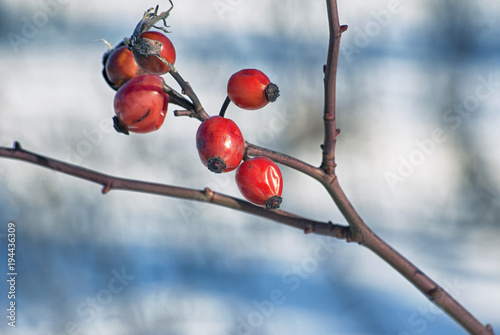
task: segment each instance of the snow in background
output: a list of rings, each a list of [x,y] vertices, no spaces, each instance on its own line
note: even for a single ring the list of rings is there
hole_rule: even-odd
[[[354,335],[463,334],[463,330],[426,300],[415,288],[367,249],[331,239],[309,235],[275,223],[222,208],[187,201],[121,191],[101,195],[99,186],[19,161],[0,159],[0,266],[7,275],[6,226],[10,219],[17,225],[17,329],[8,328],[5,316],[0,324],[1,334],[216,334],[331,334]],[[350,25],[342,39],[338,84],[338,125],[342,130],[338,141],[337,158],[339,180],[356,208],[375,231],[450,292],[481,321],[500,329],[499,169],[500,43],[498,39],[500,3],[496,2],[392,1],[339,1],[341,23]],[[131,32],[146,9],[157,4],[148,2],[49,0],[29,1],[5,0],[0,3],[0,117],[0,146],[10,146],[17,140],[28,150],[117,176],[202,189],[206,187],[238,197],[232,173],[216,176],[200,164],[193,140],[198,121],[173,117],[172,106],[161,130],[151,134],[123,136],[111,128],[113,92],[101,78],[101,57],[106,48],[99,38],[116,44]],[[322,70],[327,50],[327,20],[324,1],[291,1],[186,0],[177,2],[168,21],[177,53],[176,68],[193,86],[208,113],[216,115],[224,99],[227,77],[243,67],[261,68],[281,89],[281,98],[261,111],[246,112],[232,106],[227,111],[249,141],[291,154],[318,166],[322,136]],[[317,182],[283,167],[285,181],[283,209],[319,220],[346,223]],[[8,304],[5,280],[0,285],[1,309]],[[166,9],[170,3],[163,1],[159,9]]]

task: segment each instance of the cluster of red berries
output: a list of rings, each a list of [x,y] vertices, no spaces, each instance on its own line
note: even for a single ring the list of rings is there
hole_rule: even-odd
[[[251,158],[245,157],[245,140],[236,123],[223,116],[230,101],[242,109],[251,110],[259,109],[276,100],[279,95],[279,90],[264,73],[255,69],[244,69],[233,74],[228,81],[227,96],[219,115],[207,118],[201,124],[196,135],[196,144],[201,161],[211,172],[220,173],[236,170],[236,183],[242,195],[250,202],[271,209],[280,208],[283,183],[279,167],[270,159],[262,156]],[[138,48],[132,48],[123,43],[106,53],[103,58],[104,67],[103,76],[110,86],[117,91],[114,100],[114,127],[117,131],[128,135],[129,132],[144,133],[155,131],[161,127],[166,116],[169,98],[162,75],[168,73],[175,63],[176,53],[173,45],[168,37],[158,31],[146,31],[139,35],[140,44],[154,45],[159,52],[153,55],[146,55]]]
[[[279,89],[275,84],[271,83],[268,77],[260,71],[255,69],[244,69],[233,74],[228,81],[227,92],[228,97],[219,115],[210,117],[201,123],[196,134],[196,144],[201,161],[211,171],[217,173],[229,172],[236,169],[236,181],[238,188],[243,196],[252,203],[264,206],[269,209],[277,209],[281,203],[281,197],[283,185],[282,176],[278,166],[270,159],[266,157],[257,157],[245,159],[245,147],[244,138],[240,130],[234,121],[224,117],[228,102],[232,102],[242,109],[253,110],[259,109],[276,100],[279,95]]]
[[[145,133],[155,131],[161,127],[165,118],[169,101],[169,95],[163,90],[164,82],[160,75],[167,73],[171,68],[165,63],[175,64],[176,55],[175,50],[169,38],[160,32],[148,31],[141,34],[140,38],[159,43],[161,47],[159,54],[166,62],[155,56],[145,56],[139,52],[130,50],[126,45],[121,45],[105,54],[103,75],[109,85],[117,91],[114,100],[114,109],[116,115],[113,119],[115,129],[119,132],[126,134],[130,132]]]

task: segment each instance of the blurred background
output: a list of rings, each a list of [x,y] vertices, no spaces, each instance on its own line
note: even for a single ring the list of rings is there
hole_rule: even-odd
[[[23,162],[0,158],[0,283],[1,334],[294,334],[363,335],[466,334],[457,324],[427,301],[409,282],[365,248],[332,239],[312,235],[256,217],[205,204],[117,190],[102,196],[100,186]],[[338,176],[346,194],[372,229],[444,287],[483,323],[490,323],[500,332],[500,180],[499,127],[500,85],[500,2],[494,1],[339,1],[340,22],[350,26],[342,38],[338,75],[338,127],[342,129],[337,148]],[[16,139],[28,150],[115,176],[202,189],[207,186],[220,192],[239,197],[232,173],[215,176],[199,162],[194,141],[198,120],[174,117],[172,105],[162,128],[153,134],[124,136],[111,129],[113,92],[103,80],[101,58],[107,48],[101,38],[115,45],[131,33],[145,10],[158,4],[153,2],[46,0],[3,0],[0,4],[0,145],[10,147]],[[281,98],[261,110],[249,112],[230,105],[227,116],[237,122],[247,140],[319,165],[321,160],[323,83],[322,68],[326,58],[328,30],[325,1],[184,0],[176,2],[168,22],[177,54],[176,68],[190,82],[209,114],[216,114],[225,97],[227,78],[242,68],[260,68],[281,88]],[[283,167],[285,182],[282,208],[317,220],[346,223],[318,182]],[[16,330],[7,325],[7,222],[16,223]],[[169,1],[162,1],[159,10],[167,10]]]

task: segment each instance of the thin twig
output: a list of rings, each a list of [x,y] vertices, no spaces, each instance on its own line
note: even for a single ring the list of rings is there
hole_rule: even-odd
[[[196,118],[200,117],[192,110],[190,109],[188,110],[174,110],[173,112],[175,117],[186,116],[192,118]]]
[[[169,103],[175,104],[186,109],[186,110],[190,110],[194,112],[194,107],[193,103],[188,100],[178,92],[163,81],[162,87],[164,92],[168,94],[169,96]]]
[[[190,84],[186,81],[183,78],[180,74],[176,69],[172,68],[169,72],[176,81],[182,88],[182,93],[188,96],[191,100],[193,104],[194,108],[193,112],[194,112],[198,115],[198,119],[202,121],[208,118],[209,116],[205,111],[199,99],[192,88]]]
[[[247,142],[245,143],[246,149],[246,155],[251,156],[265,156],[273,160],[274,162],[279,163],[294,169],[318,180],[323,180],[324,174],[322,170],[298,159],[294,157],[276,151],[270,150]]]
[[[322,146],[323,154],[321,167],[326,174],[330,175],[334,175],[336,166],[335,159],[335,152],[336,140],[339,133],[336,124],[336,83],[338,58],[340,47],[340,40],[342,32],[339,21],[337,5],[336,1],[327,0],[327,6],[330,34],[327,61],[325,68],[324,86],[325,92],[324,115],[323,115],[325,131],[324,138],[324,142]]]
[[[221,107],[219,114],[219,116],[224,117],[227,109],[230,103],[231,103],[231,99],[227,96],[224,101]]]
[[[337,67],[341,33],[346,30],[348,26],[340,26],[336,0],[326,0],[330,32],[329,47],[327,61],[325,68],[325,101],[324,112],[325,136],[323,147],[323,159],[321,167],[325,174],[319,179],[349,224],[351,230],[352,238],[375,253],[407,279],[431,301],[455,320],[465,329],[472,334],[483,335],[493,335],[493,330],[489,327],[483,325],[457,301],[435,282],[409,261],[376,235],[365,223],[352,205],[344,192],[341,188],[335,172],[335,149],[336,141],[339,131],[336,126],[335,92]]]

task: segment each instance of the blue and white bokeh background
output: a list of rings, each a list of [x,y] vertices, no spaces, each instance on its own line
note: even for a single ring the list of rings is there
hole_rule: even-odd
[[[213,206],[157,196],[120,191],[101,196],[100,186],[22,162],[0,158],[0,289],[0,334],[229,334],[408,335],[466,334],[458,325],[434,307],[401,276],[365,248],[340,241],[314,236],[259,218]],[[340,23],[350,25],[342,40],[338,79],[338,126],[342,129],[337,148],[338,174],[344,189],[365,220],[377,233],[449,291],[479,319],[500,331],[500,152],[498,148],[500,119],[500,3],[496,1],[411,1],[407,0],[339,1]],[[217,177],[200,164],[194,143],[198,120],[173,117],[173,105],[160,131],[151,134],[123,136],[111,130],[113,92],[101,78],[101,58],[107,46],[99,39],[115,44],[130,34],[145,10],[158,4],[146,1],[4,0],[0,3],[0,146],[11,146],[16,139],[28,150],[117,176],[201,189],[208,186],[222,193],[239,196],[231,172]],[[176,67],[195,89],[208,113],[216,115],[224,99],[227,79],[234,72],[247,66],[261,69],[281,88],[281,98],[261,111],[246,112],[232,106],[227,112],[250,142],[288,153],[317,166],[321,160],[323,83],[322,74],[328,39],[325,0],[298,1],[178,0],[168,21],[177,53]],[[285,181],[283,209],[319,220],[346,223],[318,183],[283,167]],[[7,222],[15,221],[17,233],[16,329],[7,326]],[[167,9],[169,1],[162,1],[159,9]]]

